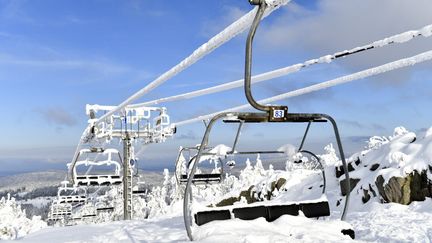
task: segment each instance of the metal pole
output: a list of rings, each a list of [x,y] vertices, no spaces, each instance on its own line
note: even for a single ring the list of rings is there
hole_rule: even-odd
[[[193,215],[191,215],[191,204],[193,199],[192,196],[192,188],[193,180],[198,163],[195,162],[192,167],[189,173],[187,183],[185,189],[183,205],[183,214],[185,226],[189,240],[193,241],[192,228],[193,220],[192,222]],[[208,140],[209,135],[214,123],[219,119],[225,117],[229,114],[238,114],[236,113],[229,113],[227,112],[219,114],[212,118],[206,128],[206,130],[200,146],[195,160],[196,161],[199,161],[204,150],[204,148]]]
[[[239,136],[241,132],[242,127],[244,123],[244,121],[240,121],[238,129],[236,135],[233,145],[231,153],[234,153],[238,142]]]
[[[132,192],[131,194],[132,186],[130,164],[131,140],[128,132],[125,132],[125,136],[123,139],[123,147],[124,151],[123,152],[123,164],[124,162],[123,169],[123,197],[124,201],[123,208],[124,216],[124,220],[130,220],[132,216],[132,202],[131,204],[132,196]]]
[[[343,211],[341,216],[341,220],[345,220],[348,210],[350,198],[351,189],[349,173],[348,168],[345,157],[339,132],[336,122],[332,117],[326,114],[320,114],[332,123],[333,128],[335,135],[336,140],[338,147],[339,153],[342,163],[343,170],[345,174],[345,178],[346,182],[347,190],[345,198],[345,203]]]
[[[308,124],[305,132],[300,145],[298,151],[301,151],[303,147],[304,143],[306,139],[306,137],[308,133],[311,123],[311,122],[310,120]]]
[[[253,0],[249,2],[254,5],[259,5],[256,15],[250,29],[247,39],[246,44],[245,67],[245,81],[244,85],[245,95],[248,101],[251,106],[258,110],[270,112],[270,107],[257,103],[253,97],[251,91],[251,80],[252,58],[252,45],[255,34],[263,15],[265,10],[267,6],[265,0],[257,0],[255,1]]]

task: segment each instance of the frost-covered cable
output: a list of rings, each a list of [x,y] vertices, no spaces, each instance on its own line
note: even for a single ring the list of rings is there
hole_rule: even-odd
[[[261,103],[268,103],[306,94],[335,86],[357,80],[362,79],[383,73],[424,62],[432,60],[432,50],[417,55],[412,57],[402,59],[379,66],[334,79],[289,92],[268,98],[258,101]],[[250,107],[250,105],[246,104],[210,114],[200,116],[190,119],[182,121],[175,123],[177,127],[195,122],[209,119],[218,114],[222,112],[230,112],[242,110]]]
[[[74,162],[79,155],[80,149],[81,151],[81,147],[86,141],[86,137],[87,139],[90,133],[91,126],[90,125],[86,127],[86,128],[83,132],[81,136],[77,146],[70,164],[70,167],[68,168],[68,172],[67,176],[71,175],[72,175],[71,170],[73,169],[72,166]],[[70,176],[72,178],[68,178],[70,182],[74,183],[74,179]]]
[[[432,36],[432,25],[428,25],[418,29],[405,32],[382,39],[369,44],[343,51],[313,59],[300,63],[268,72],[253,76],[251,82],[256,83],[276,78],[299,71],[303,68],[316,64],[325,63],[329,63],[338,58],[346,57],[347,56],[376,48],[394,44],[405,43],[419,36],[428,37]],[[158,99],[137,104],[130,105],[131,108],[146,106],[150,106],[166,102],[170,102],[187,99],[224,91],[240,87],[244,84],[243,78],[238,80],[234,81],[211,87],[186,93],[163,98]]]
[[[223,44],[248,28],[251,24],[254,18],[257,8],[255,8],[249,12],[226,28],[224,30],[213,37],[206,43],[197,48],[193,53],[176,65],[166,72],[164,73],[149,84],[131,96],[115,108],[99,118],[94,125],[96,125],[101,121],[124,108],[131,103],[160,85],[184,70]],[[264,17],[269,15],[273,11],[282,5],[286,4],[291,0],[266,0],[268,7]]]

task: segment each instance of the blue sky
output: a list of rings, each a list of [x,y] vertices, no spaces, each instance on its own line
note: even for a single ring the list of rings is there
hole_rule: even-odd
[[[45,1],[0,0],[0,104],[2,138],[0,142],[0,175],[10,172],[66,168],[87,121],[85,104],[118,104],[180,61],[212,36],[252,8],[246,1],[218,0],[160,1],[109,1],[105,0],[83,1]],[[322,0],[318,1],[294,1],[265,19],[257,34],[253,73],[260,73],[363,44],[394,34],[432,24],[432,2],[426,0],[404,1],[384,0],[379,2],[372,0]],[[324,112],[336,117],[349,154],[362,149],[369,135],[391,135],[394,127],[401,125],[412,131],[422,131],[432,125],[432,114],[428,111],[432,87],[431,62],[281,102],[289,105],[292,112]],[[405,44],[380,49],[324,65],[318,65],[295,74],[257,85],[254,89],[257,98],[263,98],[430,50],[432,46],[431,39],[420,38]],[[242,78],[243,70],[245,34],[242,34],[140,100],[144,101],[206,87]],[[165,104],[173,121],[180,120],[246,103],[241,88],[230,91],[179,102]],[[153,169],[172,166],[179,145],[194,145],[199,143],[204,128],[202,124],[194,124],[180,128],[177,137],[167,143],[148,146],[140,154],[142,168]],[[273,127],[246,127],[244,146],[261,147],[255,140],[266,141],[264,147],[276,147],[285,143],[297,144],[302,128],[294,126],[287,128],[277,125]],[[331,133],[318,128],[311,137],[311,146],[318,149],[330,141]],[[236,129],[219,127],[214,143],[232,143],[223,139]]]

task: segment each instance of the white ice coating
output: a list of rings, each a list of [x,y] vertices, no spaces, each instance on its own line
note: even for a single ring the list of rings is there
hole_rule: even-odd
[[[389,37],[379,41],[374,42],[373,45],[375,47],[379,47],[387,45],[391,43],[404,43],[409,41],[418,36],[430,37],[432,34],[432,25],[428,25],[416,30],[408,31],[400,34]]]
[[[131,96],[115,108],[97,120],[97,123],[110,116],[116,112],[124,108],[131,103],[149,92],[184,70],[223,44],[244,31],[251,25],[256,14],[257,8],[256,6],[255,8],[233,23],[226,28],[224,30],[213,37],[206,43],[197,48],[194,52],[179,63],[166,72],[164,73],[149,84]],[[289,2],[289,0],[269,0],[269,7],[267,8],[263,18],[269,15],[273,11],[280,7],[281,5]]]
[[[289,92],[279,95],[268,98],[258,101],[259,103],[266,104],[277,101],[282,100],[293,97],[298,96],[317,91],[353,81],[361,79],[391,71],[405,67],[410,66],[427,61],[432,60],[432,51],[427,51],[412,57],[402,59],[379,66],[334,79]],[[176,123],[176,127],[199,121],[209,119],[222,112],[232,112],[250,108],[249,104],[239,106],[235,107],[218,112],[213,113],[206,115],[199,116],[194,118],[182,121]]]
[[[391,44],[398,43],[398,44],[407,42],[418,36],[429,37],[432,35],[432,25],[428,25],[416,30],[412,30],[373,42],[369,44],[343,51],[340,51],[333,54],[325,55],[321,57],[309,60],[302,63],[299,63],[282,68],[256,75],[251,77],[251,82],[252,84],[284,76],[296,72],[305,67],[316,64],[323,63],[330,63],[338,56],[347,53],[355,53],[356,51],[382,47]],[[186,93],[158,99],[137,104],[130,105],[131,108],[138,107],[155,105],[161,103],[187,99],[224,91],[236,88],[243,86],[244,78],[238,80],[207,88],[202,89]]]
[[[283,5],[287,3],[287,1],[283,0],[266,0],[264,1],[268,4],[266,5],[273,6],[278,6]]]
[[[208,152],[214,154],[216,155],[214,156],[222,157],[227,155],[227,153],[232,151],[232,148],[227,146],[223,144],[219,144],[221,145],[218,145]]]

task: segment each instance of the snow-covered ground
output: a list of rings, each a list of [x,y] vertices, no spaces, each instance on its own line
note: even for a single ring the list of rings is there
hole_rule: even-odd
[[[336,202],[344,198],[340,196],[339,179],[335,175],[335,169],[340,163],[332,146],[326,146],[326,154],[320,156],[326,169],[327,179],[327,195],[332,213],[330,217],[317,219],[285,215],[272,222],[268,222],[263,218],[248,221],[237,219],[221,221],[214,221],[192,229],[194,238],[199,242],[220,242],[224,241],[239,242],[351,242],[351,238],[340,233],[340,228],[349,228],[350,223],[356,234],[356,242],[432,242],[432,198],[427,198],[422,202],[414,202],[408,205],[392,203],[381,204],[379,195],[364,203],[361,185],[374,182],[377,176],[392,170],[399,176],[407,175],[414,168],[428,169],[432,152],[428,149],[432,144],[432,129],[423,134],[417,135],[399,127],[392,136],[370,139],[365,150],[353,156],[350,161],[354,162],[360,155],[361,163],[354,166],[357,171],[352,173],[363,180],[354,187],[351,199],[350,209],[345,222],[339,220],[342,209],[343,201],[338,207]],[[188,238],[184,226],[181,193],[175,185],[175,178],[170,178],[166,170],[163,186],[153,190],[148,201],[142,203],[143,210],[147,210],[148,219],[141,219],[139,215],[133,221],[121,221],[98,224],[80,225],[65,227],[46,227],[38,231],[27,228],[21,233],[17,233],[19,242],[187,242]],[[258,196],[259,204],[280,203],[297,199],[308,200],[321,194],[322,179],[319,171],[304,171],[292,168],[293,164],[287,163],[286,170],[264,169],[259,156],[253,161],[249,161],[238,178],[230,176],[220,185],[194,189],[194,203],[202,202],[199,207],[193,205],[193,209],[198,209],[204,205],[215,204],[223,199],[234,197],[254,184]],[[271,184],[281,178],[286,180],[283,190],[269,191]],[[379,170],[369,170],[370,164],[377,163],[386,167]],[[268,202],[264,193],[271,192],[272,200]],[[402,153],[404,159],[396,159],[393,155]],[[248,205],[241,199],[233,205]]]
[[[370,211],[360,212],[355,212],[348,215],[348,222],[350,222],[354,228],[356,232],[357,239],[365,241],[380,242],[420,242],[425,243],[432,242],[432,201],[429,197],[425,202],[415,202],[408,206],[394,203],[385,204],[381,204],[374,202],[371,206]]]
[[[337,221],[330,220],[318,220],[285,215],[270,223],[261,218],[255,220],[247,221],[237,219],[228,221],[216,221],[194,229],[197,242],[220,242],[224,241],[237,242],[353,242],[350,238],[339,233],[334,227]],[[31,234],[17,241],[20,242],[158,242],[184,242],[188,241],[181,213],[153,219],[143,220],[122,221],[95,225],[83,225],[67,227],[55,227],[47,228]],[[356,242],[432,242],[432,200],[428,199],[425,203],[414,203],[409,206],[394,204],[374,204],[371,211],[348,213],[348,221],[354,228],[356,232]]]

